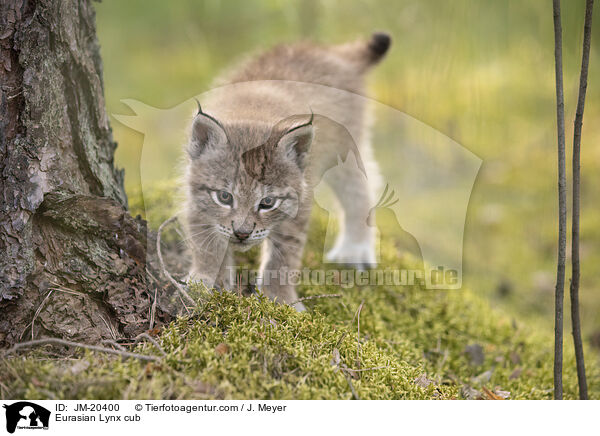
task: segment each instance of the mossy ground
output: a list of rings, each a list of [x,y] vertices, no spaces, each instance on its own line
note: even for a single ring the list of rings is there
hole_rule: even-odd
[[[230,292],[210,293],[200,287],[192,289],[200,303],[192,315],[180,318],[161,330],[156,338],[167,355],[155,364],[89,352],[77,352],[73,358],[51,358],[42,348],[0,361],[0,390],[2,398],[53,399],[119,399],[148,398],[179,399],[202,398],[269,399],[349,399],[355,396],[362,399],[439,399],[488,397],[485,390],[510,392],[510,399],[551,399],[553,392],[552,331],[537,331],[536,327],[491,309],[488,303],[471,291],[433,291],[414,286],[367,286],[344,289],[334,285],[319,287],[299,287],[302,296],[342,293],[340,298],[322,298],[305,301],[308,311],[300,314],[288,306],[275,304],[259,294],[247,298]],[[318,269],[325,226],[324,217],[316,212],[305,257],[305,266]],[[399,264],[409,269],[416,260],[404,255],[400,261],[393,234],[387,234],[382,222],[382,258],[384,267]],[[565,398],[577,398],[575,366],[569,343],[565,343]],[[600,375],[597,362],[592,359],[588,361],[588,380],[592,398],[600,398]],[[151,343],[145,343],[134,348],[137,353],[160,355]]]

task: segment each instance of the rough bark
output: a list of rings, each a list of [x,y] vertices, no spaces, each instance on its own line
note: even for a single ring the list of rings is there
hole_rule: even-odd
[[[77,341],[96,342],[102,338],[132,335],[148,328],[148,318],[154,294],[154,283],[149,283],[146,273],[146,227],[142,220],[132,218],[126,211],[127,202],[123,187],[123,173],[115,168],[113,158],[115,147],[104,104],[101,61],[95,32],[94,11],[90,1],[62,0],[2,0],[0,10],[0,345],[5,346],[30,337],[54,336]]]

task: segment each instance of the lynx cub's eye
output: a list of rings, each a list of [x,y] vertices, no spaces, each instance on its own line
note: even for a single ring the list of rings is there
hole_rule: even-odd
[[[218,204],[225,207],[231,207],[233,204],[233,198],[232,194],[226,191],[220,190],[222,191],[212,191],[211,194],[212,199]]]
[[[270,210],[275,208],[279,206],[281,200],[273,197],[264,197],[259,204],[258,210]]]

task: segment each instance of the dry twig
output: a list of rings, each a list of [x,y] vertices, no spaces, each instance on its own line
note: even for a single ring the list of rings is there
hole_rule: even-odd
[[[365,300],[362,300],[359,307],[357,311],[357,353],[356,362],[358,367],[360,368],[360,314],[362,310]]]
[[[322,294],[320,295],[316,295],[303,297],[298,299],[291,303],[289,303],[290,307],[298,303],[309,300],[324,298],[339,298],[343,297],[343,294]]]
[[[161,360],[156,356],[144,355],[120,350],[116,350],[99,346],[69,341],[57,338],[44,338],[35,340],[18,343],[3,353],[4,358],[22,348],[48,344],[61,345],[65,346],[82,348],[105,353],[118,355],[124,358],[135,358],[147,361],[156,361]]]
[[[579,310],[579,292],[580,270],[579,245],[580,207],[580,153],[581,135],[587,84],[592,27],[593,0],[587,0],[586,5],[584,25],[583,50],[581,68],[578,100],[574,124],[573,153],[572,168],[573,172],[572,221],[572,248],[571,263],[572,269],[570,289],[572,327],[576,360],[580,399],[588,399],[587,387]]]
[[[353,385],[350,374],[342,369],[342,373],[346,379],[349,386],[351,390],[353,397],[353,399],[357,400],[361,400],[360,399]]]
[[[31,327],[31,338],[33,341],[34,337],[34,327],[35,321],[38,317],[46,302],[54,291],[54,289],[50,289],[46,296],[42,301],[38,307],[35,312],[32,320],[25,328],[21,334],[20,337],[21,338],[28,328]]]
[[[175,215],[163,222],[159,227],[157,234],[157,239],[156,244],[157,254],[162,271],[165,276],[176,288],[179,292],[180,296],[193,306],[197,304],[190,296],[181,284],[171,276],[171,275],[167,270],[163,259],[161,245],[161,240],[162,232],[165,226],[177,220],[177,216]]]
[[[137,343],[141,341],[141,340],[145,340],[149,342],[164,356],[168,355],[167,354],[156,340],[146,333],[142,333],[135,337],[135,343]]]
[[[558,150],[558,194],[559,216],[558,252],[557,271],[557,277],[555,289],[555,334],[554,357],[554,399],[563,399],[562,369],[563,365],[563,323],[564,291],[566,248],[566,223],[567,219],[566,192],[566,165],[565,142],[564,107],[562,52],[562,34],[560,0],[553,0],[553,11],[555,46],[555,68],[556,90],[557,122]]]
[[[154,328],[157,305],[159,282],[148,269],[149,268],[146,268],[146,272],[153,280],[155,284],[154,297],[154,299],[150,310],[149,323],[149,329],[150,329]]]
[[[26,326],[22,332],[19,337],[21,339],[29,327],[31,327],[31,339],[34,340],[34,324],[36,320],[39,316],[43,308],[50,297],[54,291],[61,292],[86,298],[88,297],[85,293],[73,290],[65,287],[55,282],[50,282],[54,287],[49,289],[49,291],[36,310],[33,317],[31,322]]]
[[[116,348],[121,351],[127,351],[123,346],[114,340],[110,339],[105,339],[100,342],[103,344],[110,345]]]

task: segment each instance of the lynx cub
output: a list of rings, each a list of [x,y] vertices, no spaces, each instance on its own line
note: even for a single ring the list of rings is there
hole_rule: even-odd
[[[311,193],[327,168],[335,165],[340,151],[354,148],[357,166],[326,179],[342,208],[341,231],[334,247],[327,257],[329,261],[367,265],[375,263],[373,228],[366,223],[373,202],[368,180],[377,179],[377,169],[371,157],[366,121],[363,93],[365,73],[384,56],[390,46],[390,36],[377,32],[368,40],[327,47],[304,44],[277,47],[249,61],[222,81],[223,87],[204,103],[193,121],[187,155],[185,223],[193,254],[190,278],[228,289],[235,287],[230,278],[234,251],[244,251],[258,244],[263,244],[261,268],[264,278],[263,293],[280,302],[291,303],[297,300],[295,287],[283,278],[284,271],[299,269],[313,197]],[[328,116],[320,115],[318,108],[327,107]],[[302,303],[295,303],[296,310],[304,310]],[[352,137],[348,132],[349,125],[354,131]]]

